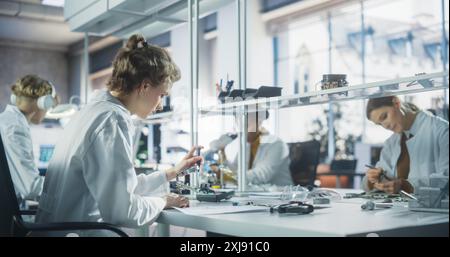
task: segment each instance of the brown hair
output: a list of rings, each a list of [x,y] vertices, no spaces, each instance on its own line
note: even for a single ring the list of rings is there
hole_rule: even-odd
[[[48,94],[52,94],[52,87],[48,81],[39,77],[36,75],[26,75],[15,82],[11,87],[12,92],[17,96],[27,97],[35,99]]]
[[[393,101],[396,96],[386,96],[388,97],[373,98],[368,101],[366,109],[366,115],[369,120],[370,120],[370,113],[376,109],[387,106],[391,106],[391,108],[394,104]],[[415,104],[407,102],[401,104],[403,109],[411,111],[416,112],[420,110]]]
[[[177,66],[172,60],[168,52],[163,48],[153,45],[147,43],[142,35],[136,34],[130,37],[127,42],[125,47],[121,48],[118,52],[113,62],[113,70],[112,75],[107,84],[108,89],[112,91],[116,91],[127,94],[134,90],[138,86],[141,84],[144,79],[148,79],[152,86],[156,87],[168,82],[166,81],[174,82],[180,79],[180,72]]]

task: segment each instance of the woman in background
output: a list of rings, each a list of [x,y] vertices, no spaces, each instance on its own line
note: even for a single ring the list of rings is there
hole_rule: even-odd
[[[248,165],[248,169],[246,175],[246,182],[255,185],[267,184],[280,186],[293,185],[293,181],[291,175],[289,167],[290,162],[288,145],[278,137],[269,133],[262,125],[264,121],[269,118],[269,112],[266,110],[260,110],[256,112],[250,112],[247,117],[247,135],[248,151],[246,155]],[[237,164],[238,160],[237,155],[232,162],[227,160],[224,147],[221,148],[219,152],[224,163],[235,173],[237,172]],[[212,169],[219,174],[215,168]]]

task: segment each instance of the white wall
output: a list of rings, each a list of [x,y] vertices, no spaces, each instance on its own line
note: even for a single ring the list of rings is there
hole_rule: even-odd
[[[247,2],[248,4],[247,8],[248,14],[247,23],[248,23],[247,34],[248,32],[247,41],[247,56],[248,60],[247,65],[248,65],[247,69],[248,83],[247,87],[252,88],[257,88],[262,85],[273,86],[279,86],[274,84],[273,45],[273,37],[267,33],[265,24],[262,20],[260,11],[261,9],[260,5],[261,1],[252,0]]]
[[[257,88],[262,85],[273,85],[273,55],[272,36],[266,32],[265,23],[262,21],[260,11],[260,1],[255,0],[247,1],[247,85],[248,88]],[[236,80],[238,75],[238,65],[237,61],[238,55],[238,45],[237,12],[236,4],[231,4],[224,7],[218,11],[217,19],[218,35],[217,43],[218,65],[218,75],[225,80],[228,73],[231,79]],[[236,89],[239,85],[235,85]]]
[[[52,82],[55,86],[57,92],[61,97],[62,102],[66,102],[68,99],[68,62],[65,53],[57,51],[18,47],[4,45],[0,45],[0,112],[3,110],[7,103],[8,105],[11,92],[10,86],[19,78],[29,74],[35,74]]]
[[[238,76],[238,65],[237,60],[238,56],[237,33],[237,28],[236,7],[233,3],[220,9],[217,14],[217,30],[218,34],[217,41],[217,56],[218,60],[217,67],[218,74],[216,75],[218,79],[222,78],[225,86],[227,75],[228,74],[230,80],[237,80]],[[239,88],[239,85],[235,84],[233,88]]]

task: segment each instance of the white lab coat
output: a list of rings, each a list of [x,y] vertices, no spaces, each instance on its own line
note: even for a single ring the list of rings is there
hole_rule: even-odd
[[[260,135],[260,144],[257,150],[253,163],[253,167],[246,172],[246,182],[254,185],[267,184],[271,184],[280,186],[293,185],[293,183],[289,167],[290,162],[289,155],[289,149],[286,143],[276,136],[265,133]],[[237,171],[238,156],[231,162],[226,163],[233,171]],[[249,142],[247,146],[246,160],[248,165],[250,158],[250,152],[251,150]]]
[[[130,112],[115,98],[107,91],[101,91],[91,102],[75,115],[64,130],[61,141],[56,145],[54,155],[49,165],[36,219],[38,223],[82,221],[99,222],[106,222],[125,227],[137,227],[154,221],[166,205],[165,198],[154,196],[154,190],[159,190],[161,185],[169,187],[165,172],[158,171],[148,175],[136,175],[133,163],[132,139],[133,127]],[[82,235],[109,235],[111,234],[98,231],[84,232],[76,231]],[[57,233],[50,235],[62,235]]]
[[[7,105],[5,111],[0,114],[0,130],[11,174],[11,176],[15,189],[17,195],[23,199],[36,200],[39,196],[41,194],[44,181],[44,177],[39,175],[39,172],[35,162],[33,151],[33,146],[30,132],[30,128],[27,120],[23,113],[15,106],[11,105]]]
[[[442,175],[448,176],[449,166],[449,123],[441,118],[437,117],[426,111],[420,111],[417,115],[413,124],[407,134],[411,133],[412,137],[406,141],[406,143],[410,158],[410,171],[408,177],[408,182],[416,189],[425,186],[429,186],[429,175],[435,173]],[[401,152],[401,134],[395,133],[385,141],[380,157],[380,161],[375,166],[386,170],[388,177],[397,177],[397,169],[396,171],[397,162]],[[363,178],[363,189],[368,191],[367,182],[367,177]]]

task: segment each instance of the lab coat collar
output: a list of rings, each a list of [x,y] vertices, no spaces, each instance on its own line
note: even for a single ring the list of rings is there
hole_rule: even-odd
[[[100,90],[100,91],[97,95],[96,94],[92,100],[92,102],[97,102],[106,101],[114,104],[119,106],[122,109],[128,114],[131,116],[131,112],[115,97],[111,95],[111,93],[107,90]]]
[[[410,129],[404,132],[408,139],[416,135],[420,130],[421,124],[423,124],[423,120],[424,120],[426,115],[424,112],[420,111],[419,111],[416,116],[414,121]]]
[[[8,112],[16,114],[17,117],[19,117],[20,122],[24,124],[29,124],[27,119],[23,113],[20,110],[17,106],[8,104],[5,109],[5,112]]]
[[[266,131],[261,133],[260,136],[260,144],[269,144],[273,143],[277,141],[277,137],[273,135],[269,134],[269,133],[266,129]]]

